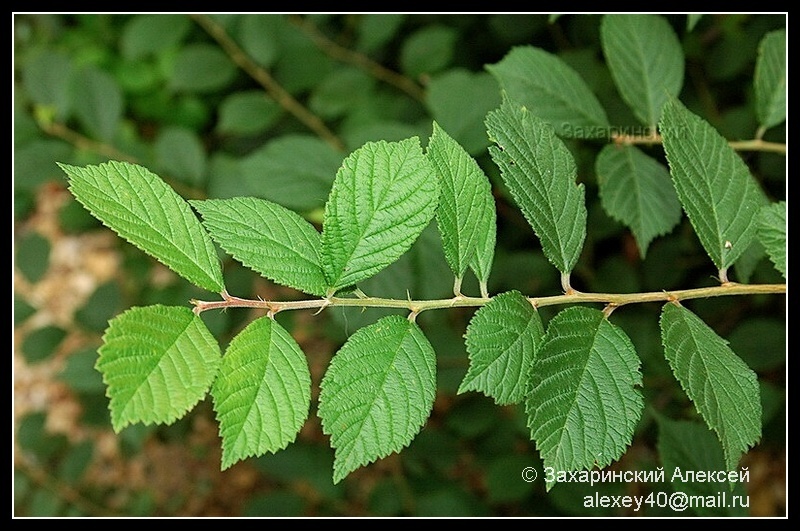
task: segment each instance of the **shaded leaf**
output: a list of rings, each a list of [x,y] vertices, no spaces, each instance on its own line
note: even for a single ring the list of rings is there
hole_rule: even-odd
[[[97,139],[108,142],[114,138],[121,120],[124,108],[123,95],[115,79],[104,71],[92,68],[88,68],[76,76],[74,104],[76,115],[87,132]]]
[[[448,70],[432,78],[426,89],[426,103],[434,119],[471,155],[475,156],[484,152],[489,143],[483,124],[486,114],[501,105],[501,98],[495,79],[486,72],[473,73],[461,68]]]
[[[342,155],[325,142],[311,135],[298,135],[292,134],[279,137],[268,142],[242,159],[240,166],[243,178],[252,194],[274,202],[293,210],[306,211],[323,207],[328,196],[336,173],[343,159]]]
[[[782,29],[771,32],[764,36],[759,46],[755,72],[754,86],[756,101],[756,110],[761,127],[768,128],[779,124],[786,119],[786,30]]]
[[[756,233],[756,218],[760,205],[760,192],[746,164],[721,135],[707,122],[687,109],[677,100],[669,99],[664,108],[660,128],[673,182],[680,201],[705,250],[719,270],[727,269],[748,248]]]
[[[758,219],[758,237],[776,268],[785,278],[787,277],[786,260],[786,253],[787,241],[786,237],[787,229],[787,205],[785,201],[781,201],[761,208]]]
[[[666,167],[634,146],[615,146],[609,145],[604,147],[596,158],[595,169],[598,178],[599,194],[603,208],[612,217],[629,227],[635,236],[640,256],[644,259],[650,242],[656,237],[670,232],[679,222],[682,214],[681,205],[671,181],[669,171]]]
[[[206,43],[195,43],[181,47],[175,60],[174,68],[170,80],[170,85],[173,90],[205,93],[223,89],[233,81],[237,73],[236,67],[230,58],[217,46]]]
[[[662,339],[665,355],[676,378],[708,426],[715,431],[722,445],[728,470],[735,468],[742,454],[757,442],[761,436],[761,410],[760,394],[756,375],[729,347],[726,341],[720,337],[698,317],[685,307],[669,303],[663,306],[660,321]]]
[[[631,341],[622,329],[610,323],[601,311],[582,307],[571,307],[560,312],[549,322],[546,334],[530,372],[530,387],[526,400],[526,410],[531,434],[546,466],[565,472],[596,467],[602,468],[619,458],[631,441],[643,407],[642,395],[637,388],[642,384],[639,359]],[[547,483],[548,491],[553,485],[552,481]]]
[[[609,124],[605,111],[579,74],[558,57],[544,50],[529,46],[514,47],[500,62],[485,67],[494,76],[509,99],[518,102],[529,109],[531,113],[551,124],[558,135],[569,137],[586,138],[607,136]]]
[[[669,22],[663,16],[647,14],[610,14],[603,17],[600,29],[603,51],[616,85],[622,97],[643,124],[655,128],[660,118],[663,105],[669,96],[677,97],[683,85],[684,67],[683,47]]]
[[[491,139],[496,145],[489,148],[493,161],[500,167],[503,181],[541,242],[546,257],[562,274],[571,272],[580,255],[585,237],[587,212],[584,200],[584,185],[575,183],[577,170],[572,155],[547,122],[531,114],[526,107],[506,99],[500,108],[489,113],[485,123]]]

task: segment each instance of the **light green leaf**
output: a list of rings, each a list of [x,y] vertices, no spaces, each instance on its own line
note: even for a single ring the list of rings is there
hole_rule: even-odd
[[[476,156],[484,152],[489,143],[483,125],[484,118],[489,111],[498,107],[502,103],[495,79],[486,72],[473,73],[465,69],[450,69],[432,78],[426,89],[426,103],[434,119],[471,155]]]
[[[659,120],[664,103],[669,96],[677,97],[682,87],[684,72],[684,56],[681,43],[668,21],[663,16],[647,14],[611,14],[603,16],[600,29],[603,51],[613,78],[622,97],[642,123],[654,129]]]
[[[174,70],[171,75],[170,86],[173,90],[205,93],[219,90],[227,86],[236,76],[237,71],[233,62],[219,47],[206,43],[196,43],[183,46],[175,59]]]
[[[125,24],[120,37],[120,47],[123,57],[130,59],[138,59],[150,54],[155,54],[165,49],[179,44],[191,29],[192,24],[190,19],[185,15],[160,14],[137,15],[133,17]]]
[[[551,320],[530,372],[530,387],[526,400],[526,409],[531,435],[546,465],[558,471],[572,471],[597,467],[602,468],[619,458],[631,441],[643,407],[642,395],[637,388],[642,384],[639,359],[631,341],[622,329],[609,322],[601,311],[582,307],[571,307],[560,312]],[[554,483],[548,482],[547,489],[551,488]]]
[[[436,211],[436,216],[446,259],[459,284],[469,265],[473,260],[481,235],[489,232],[490,228],[484,214],[487,210],[485,203],[493,200],[489,180],[475,160],[451,137],[434,121],[433,130],[427,150],[427,157],[434,169],[440,185],[439,205]]]
[[[730,471],[737,465],[742,454],[757,442],[761,435],[761,410],[760,393],[756,375],[729,347],[726,341],[720,337],[698,317],[685,307],[669,303],[662,308],[660,323],[665,356],[677,379],[708,426],[715,431],[723,447],[727,467]]]
[[[514,47],[500,62],[485,67],[495,77],[509,99],[516,101],[528,108],[531,113],[550,123],[559,135],[568,137],[587,138],[608,136],[609,123],[605,111],[579,74],[558,57],[541,49],[528,46]]]
[[[276,283],[294,288],[313,295],[324,295],[327,285],[322,268],[319,253],[321,245],[320,235],[312,225],[298,214],[272,202],[252,197],[238,197],[229,199],[189,201],[203,217],[203,224],[220,247],[243,264]]]
[[[242,159],[240,167],[245,181],[253,194],[296,211],[308,211],[323,207],[328,196],[337,170],[340,166],[343,159],[342,155],[321,139],[308,135],[296,135],[292,134],[279,137],[271,140]]]
[[[718,495],[720,491],[726,490],[725,482],[714,482],[683,481],[683,476],[689,477],[687,472],[704,471],[725,471],[725,458],[721,447],[713,432],[701,423],[692,421],[674,421],[657,416],[658,432],[657,446],[662,465],[665,471],[669,471],[670,481],[674,489],[691,496],[713,497]],[[692,508],[701,516],[747,516],[747,510],[740,507],[713,507],[711,503],[708,508],[701,505]],[[746,494],[742,482],[735,484],[736,491],[728,494]]]
[[[196,133],[190,129],[177,126],[167,126],[159,134],[154,145],[154,151],[158,165],[167,174],[185,183],[196,185],[203,184],[206,168],[206,154],[202,142]]]
[[[718,269],[725,270],[747,249],[756,234],[756,217],[761,204],[759,189],[746,164],[721,135],[707,122],[687,109],[678,100],[669,99],[665,105],[660,125],[663,142],[673,182],[680,201],[705,250]]]
[[[541,242],[544,253],[550,262],[564,274],[571,272],[580,255],[585,237],[587,212],[584,200],[585,189],[583,184],[576,184],[576,166],[570,151],[555,134],[552,127],[543,120],[531,114],[527,108],[507,99],[500,108],[489,113],[486,120],[487,129],[491,139],[497,146],[490,146],[489,150],[493,160],[500,168],[503,181]]]
[[[88,68],[79,75],[76,84],[74,102],[76,114],[82,125],[93,137],[103,141],[111,141],[115,135],[123,113],[123,96],[119,87],[113,77],[98,69]]]
[[[476,247],[476,253],[469,265],[478,280],[483,298],[488,296],[488,279],[493,266],[497,232],[497,215],[495,201],[492,195],[489,200],[484,203],[485,210],[483,214],[484,220],[482,224],[486,230],[478,232],[478,241]]]
[[[269,317],[261,317],[251,323],[230,341],[211,392],[222,438],[222,470],[243,459],[281,450],[293,441],[308,416],[311,396],[311,378],[306,358],[297,343],[287,331]]]
[[[70,191],[94,216],[129,242],[155,258],[192,283],[207,290],[219,293],[224,289],[221,267],[213,243],[186,201],[157,176],[145,168],[131,163],[111,161],[103,164],[79,167],[58,163],[68,176]]]
[[[438,200],[439,188],[435,173],[419,144],[418,136],[398,142],[369,142],[348,156],[337,174],[323,214],[322,253],[323,265],[331,292],[370,277],[397,259],[407,251],[434,215]]]
[[[319,402],[319,412],[324,433],[331,435],[330,444],[335,450],[333,481],[337,483],[358,468],[400,450],[409,444],[425,423],[432,409],[436,384],[436,364],[433,349],[418,325],[400,316],[392,315],[354,333],[335,355],[322,381]]]
[[[490,302],[475,313],[468,326],[465,337],[470,360],[469,368],[458,390],[459,394],[472,390],[481,392],[491,397],[500,405],[519,403],[525,396],[530,370],[538,349],[543,341],[545,333],[539,314],[525,297],[516,291],[510,291],[495,296]]]
[[[188,308],[156,305],[132,308],[112,319],[103,337],[103,344],[98,350],[99,357],[95,366],[103,375],[109,397],[112,426],[117,433],[131,423],[141,422],[145,424],[158,423],[169,424],[181,417],[206,395],[216,375],[221,359],[219,346],[200,318]]]
[[[786,258],[787,206],[785,201],[781,201],[761,208],[758,219],[758,236],[765,249],[770,259],[775,265],[776,269],[786,278]]]
[[[603,208],[610,216],[630,228],[636,239],[640,255],[644,259],[650,242],[656,237],[670,232],[679,222],[682,214],[681,205],[671,181],[669,171],[666,167],[634,146],[617,146],[607,145],[602,149],[595,162],[600,197]]]
[[[756,110],[760,125],[765,129],[782,123],[786,118],[786,30],[782,29],[771,32],[764,36],[759,46],[758,57],[756,64],[754,86],[756,101]]]

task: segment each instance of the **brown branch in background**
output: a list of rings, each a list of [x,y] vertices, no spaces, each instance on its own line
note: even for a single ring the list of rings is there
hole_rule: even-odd
[[[751,140],[733,141],[727,142],[735,151],[754,151],[771,152],[786,155],[786,145],[782,143],[763,141],[759,137]],[[662,143],[662,137],[656,133],[640,136],[636,135],[620,134],[613,134],[611,138],[613,143],[617,145],[654,145]]]
[[[64,140],[78,149],[98,154],[112,160],[129,162],[133,164],[144,165],[139,159],[122,151],[111,145],[93,140],[69,128],[63,123],[38,121],[39,126],[43,132],[51,136]],[[169,176],[159,174],[159,177],[167,182],[183,197],[191,199],[206,199],[207,195],[204,191],[186,184]]]
[[[387,68],[372,60],[364,54],[343,47],[326,37],[312,22],[297,15],[289,15],[288,20],[304,33],[324,52],[336,60],[354,65],[366,71],[375,78],[394,86],[418,101],[423,102],[425,98],[424,89],[411,79]]]
[[[269,73],[250,58],[226,32],[224,28],[207,15],[199,14],[191,14],[191,18],[216,40],[232,61],[263,87],[271,98],[321,138],[341,152],[345,149],[344,144],[325,124],[322,120],[306,108],[278,83],[274,79]]]
[[[77,132],[58,122],[51,122],[37,121],[39,127],[48,135],[62,139],[81,150],[97,153],[110,159],[135,163],[139,163],[136,158],[121,151],[113,146],[93,140]]]

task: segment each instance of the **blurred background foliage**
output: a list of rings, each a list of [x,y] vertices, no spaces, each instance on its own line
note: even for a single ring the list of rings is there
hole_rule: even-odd
[[[130,426],[117,435],[111,430],[103,380],[93,367],[106,321],[129,306],[154,304],[187,305],[190,298],[210,298],[105,229],[72,198],[56,161],[83,166],[111,159],[136,162],[156,172],[186,198],[256,196],[279,202],[318,224],[329,188],[343,157],[369,140],[398,140],[418,134],[425,146],[434,119],[475,157],[493,181],[498,209],[497,252],[489,286],[491,294],[511,289],[538,296],[560,293],[560,282],[520,212],[506,196],[488,152],[484,116],[500,104],[499,86],[483,66],[499,62],[515,45],[533,45],[557,54],[583,76],[604,106],[613,125],[635,126],[637,122],[615,89],[599,43],[600,15],[492,14],[212,14],[14,14],[13,86],[14,328],[14,512],[21,516],[565,516],[668,515],[667,509],[584,508],[580,500],[587,493],[643,494],[672,488],[670,484],[606,484],[593,487],[562,483],[546,494],[543,481],[522,482],[522,468],[542,466],[528,432],[522,407],[500,407],[479,393],[455,394],[468,363],[462,336],[474,309],[426,312],[419,319],[438,356],[438,396],[429,422],[406,450],[353,473],[337,486],[331,480],[333,456],[314,409],[295,443],[277,454],[248,460],[220,473],[220,440],[209,399],[171,426]],[[785,515],[785,318],[785,297],[755,296],[691,301],[690,305],[760,376],[764,407],[764,439],[742,461],[750,469],[750,515]],[[686,53],[686,75],[681,100],[730,139],[750,139],[757,129],[752,86],[758,42],[769,31],[787,26],[784,14],[668,15]],[[588,238],[571,282],[580,290],[628,292],[698,287],[712,284],[715,272],[685,218],[671,233],[654,241],[643,261],[629,231],[603,213],[597,194],[594,159],[606,141],[568,141],[587,189]],[[629,333],[642,359],[647,408],[632,446],[614,468],[649,471],[659,465],[659,429],[671,422],[698,420],[664,360],[658,330],[659,305],[642,304],[616,311],[611,320]],[[367,293],[390,297],[437,298],[453,292],[436,227],[430,226],[407,255],[360,287]],[[315,392],[332,355],[350,333],[377,319],[381,312],[337,309],[321,313],[287,312],[277,316],[308,354]],[[222,255],[228,291],[238,296],[291,299],[302,294],[272,284]],[[772,201],[785,199],[786,157],[752,151],[742,155]],[[223,347],[255,314],[244,309],[201,314]],[[737,264],[738,280],[783,282],[769,261]],[[770,128],[764,139],[785,143],[785,126]],[[463,292],[478,294],[473,278]],[[545,323],[557,310],[542,308]]]

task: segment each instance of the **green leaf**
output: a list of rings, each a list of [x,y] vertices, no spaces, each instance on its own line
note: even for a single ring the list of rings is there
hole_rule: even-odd
[[[684,67],[684,58],[682,46],[670,23],[663,16],[647,14],[612,14],[603,16],[600,29],[603,51],[613,78],[621,96],[642,123],[654,129],[660,118],[663,105],[669,96],[677,97],[683,85]]]
[[[473,73],[461,68],[449,70],[432,78],[426,89],[426,103],[434,119],[471,155],[475,156],[484,152],[489,143],[483,125],[483,121],[487,113],[501,104],[501,99],[496,82],[492,76],[484,72]]]
[[[118,433],[129,424],[139,422],[146,424],[157,423],[170,424],[182,416],[204,398],[216,376],[221,359],[219,346],[200,318],[187,307],[154,306],[134,307],[114,318],[103,336],[104,343],[98,350],[99,357],[96,364],[107,386],[112,425]]]
[[[670,303],[663,306],[660,321],[662,340],[666,358],[682,387],[708,426],[716,432],[725,453],[725,463],[730,471],[737,465],[742,454],[757,442],[761,435],[761,410],[760,393],[756,375],[729,347],[726,341],[720,337],[698,317],[685,307]]]
[[[469,265],[479,282],[482,296],[488,297],[488,280],[493,265],[497,234],[497,215],[495,201],[492,195],[489,201],[484,202],[483,225],[486,228],[478,233],[478,241],[476,245],[476,253]]]
[[[222,470],[226,469],[235,463],[250,456],[259,456],[269,452],[275,453],[293,441],[308,416],[311,393],[311,378],[306,359],[298,344],[287,331],[269,317],[262,317],[252,322],[233,339],[227,349],[211,392],[222,438]]]
[[[428,418],[435,398],[436,372],[435,353],[418,325],[400,316],[391,315],[355,332],[335,355],[322,381],[319,402],[319,412],[324,433],[331,435],[330,444],[335,450],[333,481],[337,483],[358,468],[400,450],[411,442]]]
[[[111,161],[103,164],[79,167],[58,163],[68,176],[70,191],[93,215],[129,242],[160,261],[177,273],[199,287],[218,293],[224,290],[221,267],[213,243],[186,201],[157,176],[145,168],[137,165],[123,162]]]
[[[324,213],[322,239],[322,259],[329,287],[332,291],[355,284],[373,275],[396,260],[407,251],[434,215],[439,193],[438,183],[433,169],[420,148],[418,136],[398,142],[369,142],[348,156],[337,173]]]
[[[643,407],[642,395],[637,388],[642,382],[639,359],[631,341],[622,329],[609,322],[601,311],[582,307],[571,307],[560,312],[551,320],[530,372],[530,387],[526,401],[529,428],[545,465],[559,471],[570,471],[597,467],[602,468],[619,458],[631,441]],[[554,483],[548,482],[547,489],[551,488]]]
[[[403,72],[414,79],[424,75],[430,75],[443,69],[451,62],[454,52],[454,48],[459,34],[454,28],[441,25],[431,24],[418,29],[405,40],[400,51],[400,62]]]
[[[72,90],[72,80],[75,70],[70,57],[61,52],[45,51],[26,62],[23,72],[23,81],[25,89],[35,103],[39,105],[52,108],[56,118],[63,121],[68,117],[73,105]]]
[[[545,333],[539,314],[525,297],[515,290],[494,296],[489,303],[478,310],[469,323],[465,337],[470,360],[469,368],[458,390],[459,394],[472,390],[481,392],[494,399],[496,403],[501,405],[519,403],[524,399],[530,369],[538,349],[543,341]]]
[[[691,13],[687,15],[687,21],[686,27],[688,32],[691,32],[699,21],[703,16],[703,13]]]
[[[332,120],[346,115],[363,104],[370,96],[375,85],[375,79],[360,68],[352,67],[340,67],[329,74],[314,90],[309,99],[309,106],[310,110],[324,119]]]
[[[122,92],[113,77],[99,69],[89,68],[80,74],[75,84],[75,92],[74,104],[77,117],[83,126],[94,138],[108,142],[114,138],[121,120],[124,104]]]
[[[506,99],[500,108],[489,113],[486,120],[487,129],[490,137],[497,146],[490,146],[489,150],[493,160],[500,168],[503,181],[541,242],[546,257],[558,270],[565,274],[571,272],[580,255],[585,237],[587,212],[584,200],[585,189],[583,184],[576,184],[576,166],[570,151],[556,135],[552,127],[543,120],[531,114],[526,107]]]
[[[786,251],[787,241],[786,237],[787,227],[787,208],[785,200],[770,205],[762,207],[758,219],[758,237],[766,250],[767,254],[779,272],[786,278]]]
[[[469,265],[473,260],[481,234],[489,233],[488,219],[483,216],[487,209],[485,203],[493,200],[489,180],[475,160],[451,137],[434,121],[433,130],[427,149],[427,157],[434,169],[440,186],[439,204],[436,212],[436,216],[446,259],[459,284]]]
[[[282,108],[262,90],[249,90],[230,94],[221,102],[219,110],[219,119],[216,130],[223,134],[242,135],[255,135],[269,128],[278,118],[282,112]]]
[[[660,128],[673,182],[680,201],[705,250],[719,270],[727,269],[748,248],[756,233],[756,217],[761,204],[758,187],[746,164],[721,135],[707,122],[687,109],[678,100],[669,99],[665,105]]]
[[[335,175],[343,160],[342,155],[321,139],[308,135],[293,135],[282,136],[268,142],[242,159],[240,167],[245,181],[251,191],[259,197],[272,201],[293,210],[307,211],[323,207],[330,192]]]
[[[183,46],[175,59],[174,69],[170,79],[170,88],[178,91],[199,92],[204,93],[217,91],[224,88],[233,81],[237,73],[236,67],[229,57],[217,46],[206,43],[197,43]]]
[[[180,43],[189,32],[192,26],[190,19],[185,15],[160,14],[138,15],[134,16],[125,24],[120,37],[119,45],[123,56],[129,59],[137,59],[148,55],[157,53]]]
[[[228,253],[243,264],[276,283],[294,288],[313,295],[324,295],[327,284],[322,268],[319,253],[321,245],[320,235],[312,225],[298,214],[272,202],[252,197],[241,197],[229,199],[190,201],[202,216],[204,225],[214,240]]]
[[[155,154],[158,165],[167,174],[187,184],[198,185],[203,184],[206,168],[206,154],[201,140],[195,132],[184,127],[177,127],[173,126],[164,128],[159,134],[154,145]]]
[[[756,109],[760,125],[764,128],[772,127],[781,123],[786,119],[786,30],[782,29],[771,32],[764,36],[759,46],[755,72],[754,86],[756,101]]]
[[[257,14],[249,13],[242,18],[240,30],[240,43],[247,55],[263,67],[270,67],[280,54],[280,32],[283,21],[281,15],[269,14]]]
[[[50,264],[51,245],[49,240],[37,232],[31,232],[15,240],[15,265],[28,281],[32,283],[39,282],[46,274]]]
[[[634,146],[617,146],[607,145],[602,149],[595,162],[600,197],[603,208],[610,216],[630,228],[636,239],[640,255],[644,259],[650,242],[656,237],[669,233],[679,222],[682,214],[681,205],[671,181],[668,168]]]
[[[356,29],[358,37],[356,47],[363,52],[368,53],[375,50],[389,41],[394,37],[406,19],[408,15],[400,13],[364,13],[359,16],[359,23]]]
[[[528,46],[519,46],[512,49],[500,62],[485,67],[495,77],[509,99],[519,102],[529,109],[531,113],[550,123],[559,135],[569,137],[588,138],[607,136],[609,124],[605,111],[579,74],[558,57],[541,49]]]
[[[724,471],[726,466],[723,451],[714,434],[702,423],[691,421],[674,421],[657,416],[658,432],[657,446],[663,469],[669,471],[670,481],[675,490],[691,496],[714,497],[727,488],[718,482],[682,481],[687,472],[704,471]],[[730,515],[747,516],[747,510],[740,507],[715,507],[710,503],[708,508],[701,504],[693,508],[700,516],[726,516]],[[742,483],[736,483],[737,492],[727,494],[745,494]]]
[[[54,325],[48,325],[32,331],[24,338],[21,347],[22,353],[28,363],[34,363],[42,361],[52,356],[67,335],[66,330]]]

